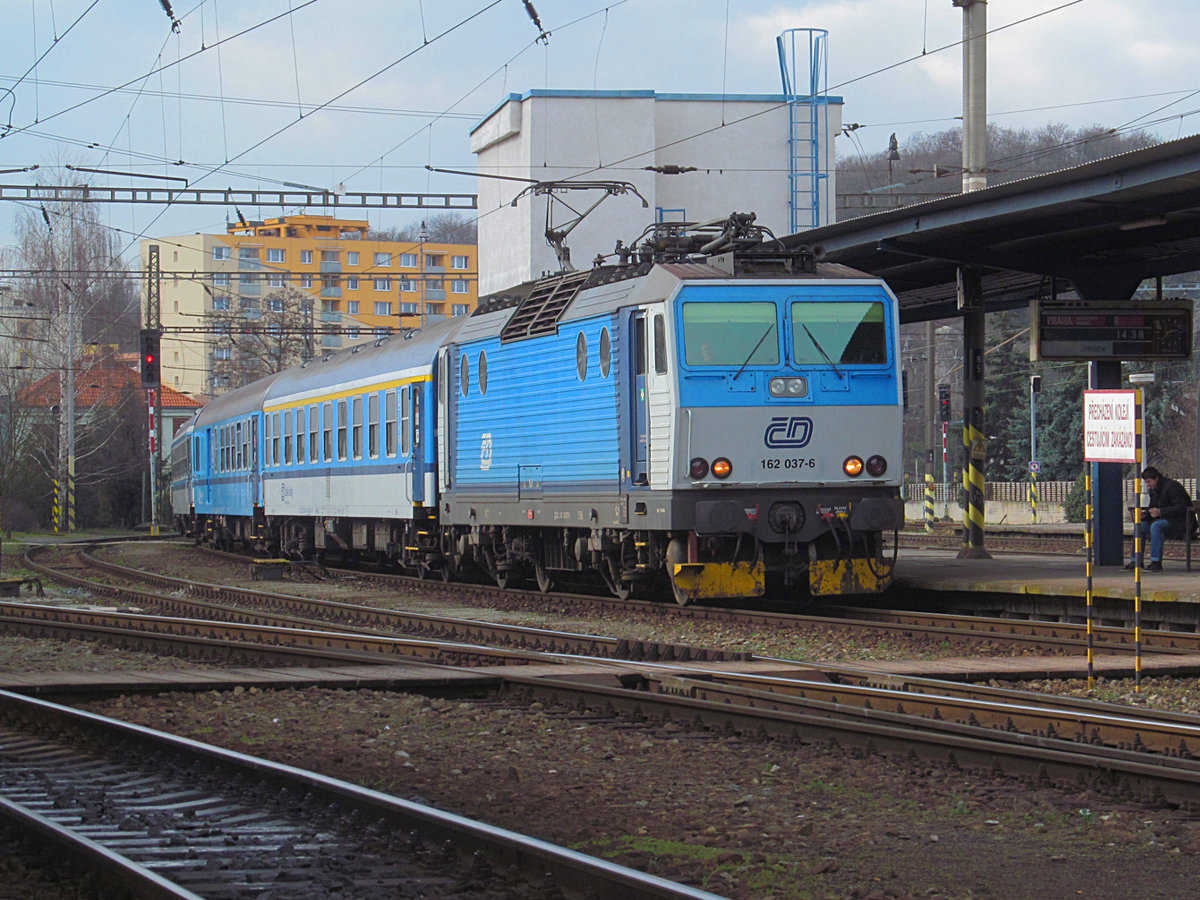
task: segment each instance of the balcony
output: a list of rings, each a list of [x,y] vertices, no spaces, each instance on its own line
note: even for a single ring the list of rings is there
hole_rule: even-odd
[[[321,298],[340,298],[342,295],[342,289],[340,285],[335,286],[325,286],[321,288],[320,295]]]
[[[443,289],[436,289],[430,288],[425,291],[425,297],[426,301],[435,301],[444,302],[446,299],[446,291]]]
[[[337,311],[323,311],[320,314],[320,322],[340,323],[343,315]]]
[[[329,262],[323,261],[320,264],[319,271],[322,273],[342,273],[342,265],[340,261]]]
[[[430,273],[446,273],[446,268],[442,265],[434,265],[426,262],[424,269],[425,272]]]

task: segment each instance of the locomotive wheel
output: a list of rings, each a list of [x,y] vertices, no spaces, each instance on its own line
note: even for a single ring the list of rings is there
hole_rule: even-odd
[[[680,589],[673,578],[668,577],[671,584],[672,594],[677,604],[681,606],[688,606],[694,601],[689,593]]]
[[[554,587],[554,578],[542,563],[535,563],[534,568],[534,573],[538,589],[542,593],[548,593],[552,591]]]
[[[515,569],[497,570],[494,577],[497,585],[500,589],[505,590],[515,588],[520,584],[521,579],[519,571]]]

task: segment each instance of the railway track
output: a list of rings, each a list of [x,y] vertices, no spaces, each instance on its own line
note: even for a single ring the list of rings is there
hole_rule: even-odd
[[[610,713],[615,710],[653,721],[669,719],[719,730],[783,736],[895,753],[917,754],[956,765],[984,767],[1021,778],[1049,779],[1065,787],[1082,784],[1119,795],[1157,799],[1179,807],[1200,809],[1200,718],[982,687],[886,675],[864,667],[822,666],[820,670],[785,660],[756,660],[759,671],[739,670],[698,661],[619,660],[609,657],[579,658],[596,672],[586,679],[527,674],[511,666],[500,675],[507,691],[553,700],[571,707],[595,707]],[[952,628],[948,621],[918,619],[898,622],[899,628]],[[1032,623],[998,621],[1028,629]],[[1062,623],[1046,623],[1061,631]]]
[[[397,896],[544,896],[628,898],[714,898],[709,894],[527,837],[316,774],[45,702],[0,692],[0,817],[35,832],[111,884],[138,897],[239,898],[274,896],[393,898]]]
[[[30,567],[51,577],[158,611],[162,616],[144,616],[139,627],[164,637],[169,626],[164,616],[237,624],[196,626],[212,639],[229,639],[232,630],[263,646],[286,644],[312,653],[335,647],[342,660],[359,653],[451,664],[509,664],[523,662],[520,652],[555,653],[630,660],[667,660],[746,659],[750,654],[692,647],[687,644],[641,641],[407,612],[379,606],[314,599],[285,593],[184,579],[120,565],[81,550],[69,566],[38,561],[41,552],[28,555]],[[591,611],[598,603],[614,610],[716,622],[733,622],[759,629],[826,629],[871,634],[893,634],[934,644],[971,646],[1004,644],[1064,654],[1083,654],[1090,637],[1084,624],[830,606],[823,616],[753,610],[655,604],[644,601],[533,593],[526,596],[560,604],[582,604]],[[1200,654],[1200,636],[1196,632],[1142,630],[1142,649],[1145,654]],[[1134,645],[1133,628],[1093,625],[1091,643],[1096,654],[1129,653]],[[33,635],[32,620],[54,618],[70,623],[72,613],[41,614],[37,604],[24,608],[1,608],[0,623]],[[458,586],[387,574],[368,574],[366,578],[406,590],[427,586],[447,596]],[[83,577],[82,572],[102,571],[117,584]],[[411,637],[373,640],[371,636],[398,633]],[[154,584],[167,592],[134,587],[139,583]],[[474,598],[479,586],[465,586],[466,596]],[[488,652],[483,647],[509,648],[513,653]],[[119,627],[133,627],[134,618],[123,618]],[[104,617],[91,613],[88,624],[95,625]],[[348,631],[360,637],[338,638]],[[225,555],[242,565],[247,560]],[[511,591],[499,595],[511,601]],[[150,642],[147,649],[164,646]]]
[[[98,559],[78,550],[78,564],[68,568],[41,561],[43,552],[26,554],[26,564],[49,577],[181,618],[173,624],[162,615],[142,615],[45,607],[37,604],[2,604],[0,621],[74,621],[111,625],[166,634],[171,627],[215,639],[240,638],[248,642],[327,650],[335,646],[346,652],[410,658],[449,664],[492,664],[519,663],[533,654],[559,653],[630,660],[665,660],[746,659],[749,653],[697,648],[682,644],[634,640],[420,614],[373,606],[312,599],[270,591],[209,583],[148,572]],[[122,580],[116,584],[83,577],[80,571],[101,571]],[[135,587],[139,581],[173,589],[169,594]],[[404,639],[385,633],[383,629],[416,636]]]

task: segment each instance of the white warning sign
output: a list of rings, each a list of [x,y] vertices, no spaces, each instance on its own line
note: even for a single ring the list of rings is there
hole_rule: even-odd
[[[1140,441],[1138,423],[1139,406],[1138,402],[1139,390],[1093,390],[1084,392],[1084,459],[1090,462],[1105,462],[1136,463]]]

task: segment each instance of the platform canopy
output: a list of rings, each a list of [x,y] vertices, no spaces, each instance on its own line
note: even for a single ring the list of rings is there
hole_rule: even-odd
[[[985,310],[1015,308],[1036,297],[1049,297],[1056,278],[1059,293],[1073,289],[1084,299],[1127,301],[1143,279],[1200,270],[1200,135],[977,191],[881,212],[783,237],[787,246],[820,245],[829,260],[885,278],[900,299],[902,322],[916,322],[956,316],[956,272],[960,265],[976,265],[982,270]]]

